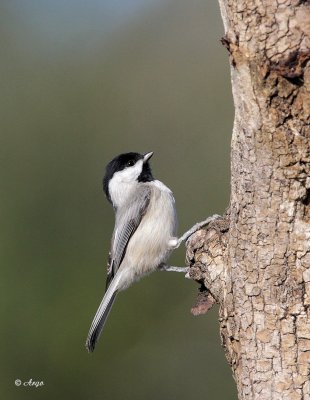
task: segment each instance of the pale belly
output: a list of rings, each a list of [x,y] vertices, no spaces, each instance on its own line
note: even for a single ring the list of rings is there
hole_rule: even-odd
[[[172,250],[169,241],[176,236],[177,223],[174,199],[170,191],[160,190],[155,186],[153,195],[147,212],[143,218],[137,230],[129,241],[125,256],[119,269],[125,272],[123,290],[133,282],[139,279],[143,276],[153,271],[163,262],[167,260]]]

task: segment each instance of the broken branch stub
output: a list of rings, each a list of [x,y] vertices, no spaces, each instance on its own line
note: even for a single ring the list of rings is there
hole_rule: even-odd
[[[227,236],[229,224],[229,219],[227,215],[209,224],[206,228],[200,230],[191,236],[187,243],[186,261],[189,268],[189,277],[201,284],[201,286],[196,303],[191,312],[195,315],[205,314],[212,306],[215,303],[221,304],[223,298],[228,277],[225,260],[227,244]]]

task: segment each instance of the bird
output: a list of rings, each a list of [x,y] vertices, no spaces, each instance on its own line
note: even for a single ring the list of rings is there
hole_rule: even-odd
[[[118,293],[124,290],[144,276],[160,268],[167,260],[171,252],[177,245],[178,241],[176,236],[177,228],[177,217],[174,197],[172,191],[161,181],[154,179],[149,162],[154,152],[143,154],[135,152],[121,154],[112,159],[107,165],[103,182],[103,189],[108,201],[112,204],[115,214],[115,222],[109,255],[105,293],[91,324],[86,343],[87,352],[93,352],[104,327],[105,323]]]

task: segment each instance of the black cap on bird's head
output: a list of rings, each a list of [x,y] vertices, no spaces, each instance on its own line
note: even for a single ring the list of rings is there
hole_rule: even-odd
[[[154,180],[148,160],[152,157],[153,153],[154,152],[150,152],[143,155],[135,152],[131,152],[127,153],[121,154],[116,157],[107,164],[106,171],[103,181],[103,189],[108,199],[111,203],[111,197],[109,191],[109,183],[111,181],[117,172],[119,175],[125,181],[149,182]]]

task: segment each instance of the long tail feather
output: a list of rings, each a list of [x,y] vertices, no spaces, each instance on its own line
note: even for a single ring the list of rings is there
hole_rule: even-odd
[[[89,352],[93,352],[95,348],[96,343],[101,335],[104,325],[106,321],[115,299],[117,294],[117,288],[120,277],[117,273],[111,282],[96,313],[91,325],[87,338],[86,343],[86,347]]]

